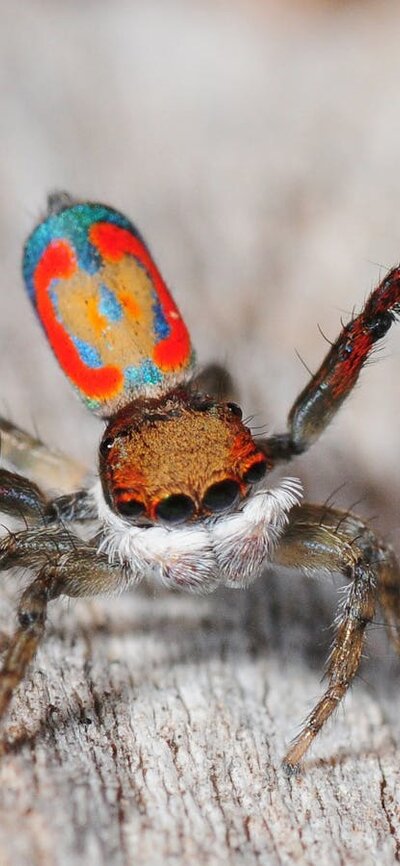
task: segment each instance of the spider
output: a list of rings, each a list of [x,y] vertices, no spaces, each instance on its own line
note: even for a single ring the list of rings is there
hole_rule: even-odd
[[[247,586],[267,568],[287,568],[311,576],[341,573],[350,583],[336,620],[334,642],[327,663],[327,687],[283,759],[288,772],[296,771],[310,745],[346,693],[359,665],[366,628],[379,604],[400,651],[400,570],[394,554],[357,516],[330,507],[302,503],[300,481],[288,477],[270,489],[264,478],[274,467],[307,450],[323,432],[356,383],[361,370],[378,340],[382,339],[400,311],[400,268],[393,268],[371,294],[360,314],[347,324],[289,412],[287,432],[265,438],[253,436],[231,394],[231,377],[216,364],[196,371],[188,330],[140,234],[127,218],[109,206],[79,201],[62,192],[49,196],[47,214],[27,239],[22,267],[27,291],[58,362],[88,407],[106,420],[99,448],[99,480],[93,485],[51,499],[33,480],[7,468],[0,469],[0,510],[25,524],[0,540],[0,568],[25,567],[34,575],[20,597],[17,630],[8,643],[0,676],[0,715],[4,714],[43,637],[48,603],[60,596],[76,597],[126,589],[146,578],[171,587],[208,594],[220,584],[235,588]],[[0,420],[3,454],[14,460],[13,470],[51,463],[52,456],[42,444],[6,421]],[[68,472],[73,464],[66,459],[59,464]]]

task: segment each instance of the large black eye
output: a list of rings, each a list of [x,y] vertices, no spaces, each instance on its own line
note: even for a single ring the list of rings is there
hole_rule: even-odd
[[[234,415],[235,415],[240,419],[242,419],[243,413],[241,408],[236,403],[232,402],[228,402],[226,405]]]
[[[244,481],[249,484],[256,483],[262,479],[265,474],[267,467],[267,460],[262,459],[252,465],[248,469],[244,474]]]
[[[203,504],[205,508],[213,512],[220,512],[225,510],[234,504],[239,494],[239,487],[238,483],[232,480],[226,480],[214,484],[209,487],[203,499]]]
[[[110,437],[103,438],[101,442],[100,443],[99,449],[102,456],[106,457],[109,451],[113,445],[115,440],[114,439],[114,438],[110,436]]]
[[[160,502],[156,509],[156,513],[158,518],[167,523],[174,524],[178,524],[183,522],[189,518],[193,513],[195,508],[194,503],[190,497],[183,494],[175,494],[166,498]]]
[[[144,512],[145,508],[143,503],[138,500],[134,499],[129,499],[125,500],[116,500],[115,503],[117,509],[120,514],[129,518],[137,518]]]

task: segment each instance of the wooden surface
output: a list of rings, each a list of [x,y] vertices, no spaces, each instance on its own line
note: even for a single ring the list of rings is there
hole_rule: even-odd
[[[289,580],[268,577],[246,592],[225,592],[206,599],[161,594],[157,597],[139,593],[117,599],[77,603],[52,612],[49,633],[29,681],[22,687],[5,730],[5,755],[0,766],[0,866],[101,866],[158,866],[183,863],[230,864],[390,864],[400,861],[399,807],[400,771],[396,757],[400,731],[399,666],[390,659],[385,642],[373,640],[379,659],[364,667],[364,676],[308,758],[302,776],[288,781],[279,767],[283,751],[313,697],[319,693],[320,673],[328,639],[335,593],[300,581],[294,590]],[[3,610],[4,621],[9,623],[9,610]]]
[[[105,0],[95,3],[19,0],[17,6],[0,0],[1,196],[0,412],[81,461],[93,463],[100,427],[75,398],[47,348],[22,289],[19,267],[22,243],[43,208],[47,191],[59,188],[124,209],[144,233],[192,331],[200,359],[228,362],[240,385],[245,413],[256,414],[254,423],[282,430],[286,412],[308,376],[293,351],[297,349],[314,370],[327,348],[316,324],[332,339],[337,333],[340,319],[360,304],[383,270],[400,260],[400,116],[398,92],[400,70],[398,1],[314,4],[279,0]],[[4,727],[5,753],[0,762],[0,866],[210,866],[394,864],[400,860],[399,805],[400,667],[379,624],[370,630],[369,657],[345,704],[319,740],[300,777],[289,782],[280,771],[281,756],[318,694],[337,598],[335,586],[269,576],[245,592],[223,592],[206,599],[138,592],[116,599],[53,605],[46,641]],[[400,550],[399,394],[399,331],[365,373],[361,385],[321,443],[291,470],[303,479],[308,499],[322,502],[343,481],[347,487],[336,497],[338,508],[363,497],[358,509],[364,516],[379,515],[376,526]],[[1,585],[0,629],[11,630],[17,590],[11,574]]]

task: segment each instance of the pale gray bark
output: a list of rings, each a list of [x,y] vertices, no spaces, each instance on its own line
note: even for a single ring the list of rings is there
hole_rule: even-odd
[[[82,602],[52,609],[47,638],[28,681],[21,688],[4,731],[6,750],[0,765],[0,866],[101,866],[157,866],[186,863],[225,864],[392,864],[400,860],[399,792],[400,774],[396,753],[399,736],[399,665],[392,662],[384,640],[374,641],[372,656],[344,708],[321,736],[300,777],[288,781],[279,766],[285,747],[320,688],[320,675],[328,644],[335,594],[319,585],[268,576],[246,592],[224,592],[208,598],[137,592],[119,599]],[[3,612],[3,621],[9,622],[9,611]]]
[[[146,236],[189,324],[201,360],[225,360],[239,380],[245,413],[257,413],[254,423],[282,429],[285,413],[308,376],[294,355],[295,346],[314,370],[327,348],[316,327],[318,321],[330,339],[338,333],[340,316],[359,306],[384,269],[399,261],[400,141],[399,104],[399,0],[374,3],[227,0],[103,0],[98,3],[46,0],[1,1],[1,134],[0,138],[1,218],[0,412],[82,462],[93,462],[100,427],[75,398],[51,356],[24,295],[19,270],[21,244],[42,210],[48,190],[65,187],[76,195],[109,202],[129,214]],[[336,600],[334,590],[296,580],[267,578],[246,592],[225,592],[206,599],[136,593],[119,599],[53,605],[46,641],[29,678],[21,688],[3,732],[10,746],[0,762],[0,866],[163,866],[167,864],[313,864],[392,864],[400,861],[399,806],[400,669],[381,627],[371,630],[370,657],[345,703],[308,758],[303,776],[288,783],[279,766],[285,747],[319,693]],[[321,443],[289,471],[302,477],[308,498],[323,501],[338,484],[348,482],[336,504],[342,507],[363,496],[362,515],[380,514],[378,525],[400,551],[398,331],[386,343],[378,364],[366,370],[359,388]],[[1,588],[1,628],[11,631],[15,597],[12,576]]]

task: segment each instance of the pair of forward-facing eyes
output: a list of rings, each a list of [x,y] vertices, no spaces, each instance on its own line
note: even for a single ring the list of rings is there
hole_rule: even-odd
[[[226,479],[209,486],[204,495],[201,503],[203,514],[211,516],[228,510],[234,506],[241,496],[241,487],[238,481],[231,479]],[[189,495],[177,493],[160,500],[155,509],[155,518],[163,523],[178,524],[189,520],[195,515],[196,505],[194,501]],[[129,491],[117,488],[114,492],[114,507],[117,512],[129,519],[135,520],[145,515],[145,505],[137,499],[129,498]],[[252,485],[261,480],[265,473],[267,466],[267,460],[260,459],[250,466],[244,474],[243,480],[246,485]]]

